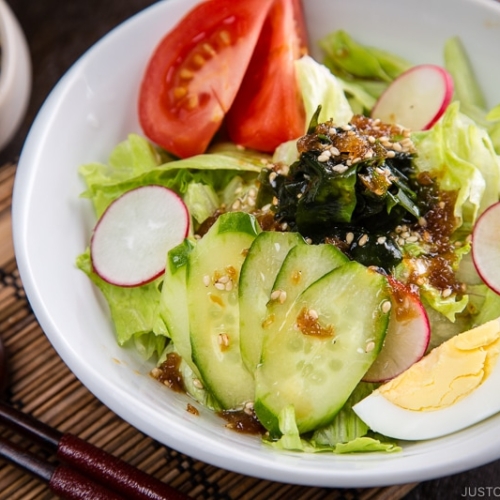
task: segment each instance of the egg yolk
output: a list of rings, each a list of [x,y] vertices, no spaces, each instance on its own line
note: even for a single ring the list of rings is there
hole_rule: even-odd
[[[486,380],[497,362],[500,352],[500,321],[497,319],[470,330],[450,339],[434,349],[426,356],[396,378],[381,386],[378,390],[386,399],[396,405],[409,410],[420,411],[428,411],[437,410],[452,405],[473,391]]]

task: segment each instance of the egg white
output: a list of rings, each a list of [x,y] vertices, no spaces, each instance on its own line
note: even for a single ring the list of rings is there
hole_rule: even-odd
[[[477,388],[454,404],[437,410],[427,411],[418,411],[405,409],[392,403],[376,390],[353,407],[354,411],[372,430],[392,438],[406,440],[425,440],[445,436],[475,424],[491,416],[500,411],[500,362],[497,361],[492,371],[485,381]]]

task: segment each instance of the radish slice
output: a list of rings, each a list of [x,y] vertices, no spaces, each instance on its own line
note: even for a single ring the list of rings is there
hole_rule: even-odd
[[[379,98],[372,111],[372,117],[387,123],[397,124],[412,130],[425,130],[430,128],[442,115],[452,100],[454,88],[453,80],[450,74],[440,66],[429,64],[422,64],[409,69],[394,80]]]
[[[474,265],[479,275],[486,285],[499,295],[500,293],[500,202],[489,207],[477,220],[472,233],[472,257]]]
[[[372,383],[385,382],[397,376],[423,357],[430,342],[430,325],[426,311],[419,298],[404,285],[393,278],[388,278],[392,288],[391,301],[392,305],[388,329],[383,346],[378,356],[365,375],[363,381]]]
[[[189,213],[182,199],[174,192],[164,187],[156,185],[150,185],[137,188],[125,193],[111,204],[102,215],[95,228],[91,239],[90,248],[92,262],[94,270],[102,279],[111,284],[127,287],[142,285],[158,277],[164,272],[167,254],[170,249],[181,243],[188,233],[190,222]]]

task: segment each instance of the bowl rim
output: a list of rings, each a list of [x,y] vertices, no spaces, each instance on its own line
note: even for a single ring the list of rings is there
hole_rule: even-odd
[[[45,133],[42,129],[43,121],[48,119],[57,106],[57,100],[72,83],[72,77],[83,65],[89,55],[93,56],[98,48],[113,41],[121,29],[147,17],[156,15],[167,4],[181,4],[184,0],[170,0],[152,5],[133,16],[106,35],[84,54],[58,83],[45,103],[36,119],[22,152],[15,183],[13,204],[14,240],[19,269],[34,311],[52,343],[65,362],[73,356],[63,339],[52,333],[56,327],[50,314],[44,310],[44,305],[38,296],[37,284],[32,281],[30,270],[31,264],[25,242],[29,195],[34,188],[29,172],[37,162],[40,153],[40,140],[45,139]],[[181,435],[177,438],[172,437],[168,445],[199,459],[223,468],[227,468],[243,474],[252,475],[271,480],[277,480],[299,484],[347,487],[382,486],[432,478],[441,473],[451,473],[451,471],[436,470],[434,464],[422,464],[418,471],[407,470],[405,476],[400,475],[389,481],[387,476],[382,477],[376,467],[370,472],[365,472],[365,478],[358,480],[359,473],[354,469],[338,471],[332,475],[325,471],[310,479],[300,475],[287,477],[289,464],[297,462],[287,453],[280,454],[280,458],[269,455],[260,463],[252,463],[249,470],[243,452],[231,449],[231,442],[223,444],[222,449],[229,453],[235,451],[233,460],[229,463],[211,449],[211,438],[201,435],[196,452],[186,447]],[[497,442],[487,448],[487,453],[478,453],[473,446],[475,433],[472,433],[460,443],[444,447],[453,451],[447,465],[451,464],[452,472],[458,472],[498,458]],[[134,403],[134,399],[130,394],[122,393],[113,394],[112,387],[100,385],[103,381],[91,374],[92,381],[84,383],[96,396],[120,416],[127,406]],[[157,437],[149,432],[147,423],[137,418],[127,418],[129,422],[145,433]],[[73,365],[70,368],[83,381],[87,375],[82,367]],[[489,5],[489,0],[459,0],[463,3]],[[342,458],[339,462],[352,463],[358,457],[352,456]],[[469,444],[467,458],[461,452],[464,444]],[[110,397],[102,398],[107,389],[112,391]],[[305,458],[305,462],[315,462],[315,456]],[[418,453],[410,454],[405,458],[411,461]],[[392,461],[395,456],[387,456],[388,461]]]

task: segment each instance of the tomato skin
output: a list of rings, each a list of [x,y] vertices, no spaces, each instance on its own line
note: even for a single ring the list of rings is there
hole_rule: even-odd
[[[160,42],[149,60],[140,88],[138,105],[139,119],[142,129],[148,138],[174,155],[183,158],[203,153],[220,126],[237,93],[251,57],[263,24],[273,0],[206,0],[193,8]]]
[[[296,79],[294,61],[307,52],[305,28],[299,0],[275,0],[265,22],[253,56],[239,91],[227,116],[228,131],[233,142],[246,147],[272,153],[278,145],[286,141],[300,137],[305,133],[305,114]]]

